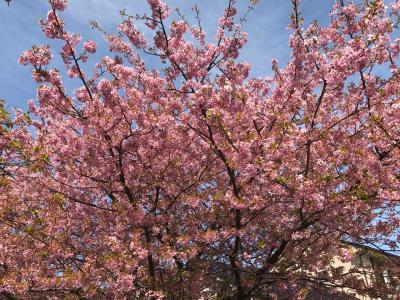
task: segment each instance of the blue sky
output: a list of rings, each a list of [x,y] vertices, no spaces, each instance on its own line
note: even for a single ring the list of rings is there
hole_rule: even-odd
[[[37,23],[39,19],[45,16],[49,6],[46,0],[12,0],[10,7],[2,0],[0,4],[0,39],[1,43],[0,68],[0,99],[5,99],[9,109],[16,107],[26,108],[27,99],[35,98],[35,84],[31,79],[31,71],[29,67],[20,66],[17,62],[18,58],[21,53],[35,44],[61,45],[46,39]],[[257,77],[271,75],[271,60],[276,57],[282,66],[289,58],[288,41],[289,34],[286,28],[289,21],[290,9],[290,0],[262,0],[250,14],[243,28],[249,33],[249,41],[247,45],[242,51],[241,59],[250,62],[253,66],[251,75]],[[99,33],[91,29],[89,24],[90,20],[97,20],[106,31],[113,32],[121,19],[119,15],[119,9],[125,9],[131,15],[140,14],[148,11],[146,0],[69,0],[69,7],[63,14],[68,31],[79,32],[86,39],[92,39],[97,41],[100,50],[99,54],[107,54],[104,50],[106,46]],[[191,9],[196,3],[200,8],[200,13],[204,29],[210,33],[210,37],[214,36],[217,21],[228,0],[166,0],[167,4],[173,8],[179,7],[188,18],[193,15]],[[302,9],[306,23],[315,19],[323,24],[327,24],[329,17],[329,12],[333,4],[333,0],[303,0]],[[239,16],[244,14],[251,0],[237,0],[238,4]],[[61,65],[58,60],[54,58],[55,66],[62,69]],[[71,88],[68,94],[72,93],[73,83],[69,83],[66,88]],[[57,50],[53,47],[53,55],[57,57]],[[90,63],[94,64],[96,60],[92,58]],[[150,62],[151,67],[158,66]],[[64,78],[65,83],[69,80]]]

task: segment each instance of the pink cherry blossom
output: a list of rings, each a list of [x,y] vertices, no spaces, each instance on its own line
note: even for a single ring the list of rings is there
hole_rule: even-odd
[[[355,270],[347,271],[331,264],[334,260],[353,261],[354,254],[348,247],[348,241],[381,248],[382,259],[400,247],[399,178],[400,79],[398,25],[398,0],[390,4],[383,1],[336,1],[326,25],[301,20],[299,1],[293,1],[289,43],[291,54],[286,64],[273,59],[270,77],[251,78],[251,64],[241,60],[240,51],[248,43],[234,0],[228,1],[212,37],[203,28],[180,17],[177,21],[165,2],[149,0],[150,15],[124,18],[116,34],[104,34],[109,52],[97,61],[92,71],[85,62],[97,49],[95,41],[87,40],[81,45],[81,36],[69,30],[61,15],[68,2],[51,0],[51,11],[40,23],[45,36],[60,41],[59,53],[66,69],[58,70],[50,66],[50,46],[36,46],[22,54],[19,63],[33,67],[33,80],[37,82],[36,98],[28,102],[28,113],[18,109],[9,114],[4,103],[0,103],[0,293],[17,297],[48,296],[49,291],[57,291],[55,298],[75,297],[99,299],[187,299],[208,298],[241,299],[270,298],[285,295],[291,299],[303,299],[310,290],[338,291],[333,286],[366,297],[397,296],[398,276],[392,276],[393,284],[386,286],[374,281],[367,286]],[[400,269],[394,262],[386,266],[388,274],[399,274]],[[146,54],[160,62],[148,67]],[[140,21],[150,28],[145,38]]]
[[[83,45],[83,50],[93,54],[94,52],[95,54],[96,50],[97,46],[95,42],[91,40],[86,41]]]
[[[31,64],[32,65],[36,67],[40,67],[42,65],[44,66],[49,64],[51,59],[51,54],[50,47],[46,45],[41,45],[37,46],[33,46],[32,49],[23,52],[19,59],[19,63],[25,65]]]
[[[50,0],[51,5],[54,9],[62,11],[67,7],[67,2],[69,1],[65,0]]]

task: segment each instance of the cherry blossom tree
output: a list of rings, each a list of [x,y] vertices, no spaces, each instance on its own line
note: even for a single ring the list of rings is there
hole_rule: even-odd
[[[340,0],[333,6],[329,25],[322,27],[317,23],[303,24],[298,0],[292,0],[293,10],[290,26],[290,61],[283,67],[273,60],[271,77],[249,78],[250,64],[240,61],[239,52],[248,40],[236,15],[235,0],[229,0],[214,37],[206,36],[196,8],[198,24],[191,24],[159,0],[148,0],[151,15],[131,16],[124,12],[117,34],[109,34],[94,24],[107,42],[110,54],[100,59],[91,73],[85,72],[85,64],[96,51],[96,43],[69,31],[61,16],[67,5],[67,0],[50,0],[50,10],[40,24],[47,38],[62,41],[60,54],[68,76],[80,82],[80,87],[68,92],[61,72],[51,67],[52,49],[44,44],[35,46],[21,54],[20,64],[33,66],[33,79],[38,83],[37,99],[29,101],[29,114],[16,110],[13,122],[1,106],[0,156],[0,291],[4,297],[47,295],[54,297],[137,299],[262,299],[283,296],[304,299],[310,290],[339,291],[374,297],[396,294],[398,277],[393,276],[390,286],[366,285],[357,270],[347,273],[330,265],[333,257],[352,258],[341,241],[352,241],[389,250],[398,249],[398,228],[400,120],[399,18],[400,0],[385,6],[384,0],[356,2]],[[149,55],[160,59],[159,69],[145,68],[144,57]],[[153,33],[152,41],[139,30],[138,22],[143,22]],[[398,263],[394,261],[390,274],[399,273]]]

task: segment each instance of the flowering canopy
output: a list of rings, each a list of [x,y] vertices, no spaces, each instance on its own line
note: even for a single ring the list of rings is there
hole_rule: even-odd
[[[274,60],[272,78],[249,79],[250,64],[239,61],[239,52],[248,40],[236,19],[235,1],[230,0],[219,21],[215,39],[210,42],[200,24],[190,25],[184,17],[170,22],[172,10],[160,0],[148,0],[152,15],[133,17],[125,14],[116,34],[108,34],[99,28],[108,44],[110,55],[100,59],[92,74],[85,74],[82,66],[97,49],[95,41],[81,41],[80,35],[67,31],[60,13],[67,7],[67,0],[50,0],[51,9],[40,23],[46,37],[63,42],[60,54],[69,77],[77,77],[82,84],[72,92],[66,90],[60,71],[51,68],[51,49],[45,45],[36,46],[22,54],[20,63],[33,66],[33,78],[38,84],[36,101],[29,101],[29,115],[17,111],[13,123],[1,106],[0,156],[0,290],[5,296],[48,292],[74,295],[78,297],[178,299],[200,298],[247,299],[288,293],[300,299],[312,289],[340,288],[375,297],[395,293],[390,287],[366,286],[360,277],[329,265],[333,257],[339,255],[348,260],[349,256],[340,240],[348,240],[397,249],[400,155],[400,73],[399,64],[400,40],[396,39],[400,10],[400,0],[385,8],[383,0],[358,2],[340,0],[334,5],[329,25],[323,28],[315,22],[303,29],[297,1],[293,0],[290,45],[292,51],[289,63],[281,69]],[[157,70],[146,69],[143,55],[157,56],[163,66]],[[148,40],[134,23],[143,21],[153,32],[153,41]],[[385,76],[375,70],[385,68]],[[394,264],[391,273],[398,272]]]

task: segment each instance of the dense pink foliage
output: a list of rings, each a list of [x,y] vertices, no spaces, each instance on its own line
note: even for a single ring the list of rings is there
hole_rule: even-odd
[[[37,99],[29,104],[30,117],[17,110],[13,128],[4,124],[0,133],[0,292],[11,294],[62,292],[94,298],[127,298],[206,299],[218,294],[221,299],[256,299],[289,291],[301,300],[310,288],[349,287],[364,295],[383,296],[391,292],[380,285],[367,289],[359,278],[329,266],[332,257],[339,255],[348,261],[350,253],[342,248],[341,239],[397,248],[400,155],[400,82],[398,24],[400,1],[385,8],[383,0],[360,4],[337,0],[327,28],[313,23],[303,30],[296,0],[290,28],[291,59],[282,69],[274,60],[272,77],[249,79],[250,64],[236,60],[248,37],[235,21],[236,10],[231,0],[219,22],[215,39],[208,38],[201,27],[191,25],[181,19],[169,22],[172,10],[159,0],[148,0],[152,15],[135,18],[126,15],[116,35],[104,33],[111,54],[100,59],[92,74],[84,74],[82,66],[97,49],[93,40],[82,43],[79,35],[67,31],[60,12],[66,8],[66,1],[51,0],[52,9],[41,23],[45,36],[62,41],[61,54],[68,75],[82,82],[72,93],[65,88],[61,74],[48,66],[52,54],[47,46],[37,46],[23,53],[19,62],[34,66],[33,77],[38,83]],[[159,57],[162,64],[159,70],[146,69],[142,56],[150,54]],[[147,40],[135,24],[141,20],[154,32],[154,41]]]

